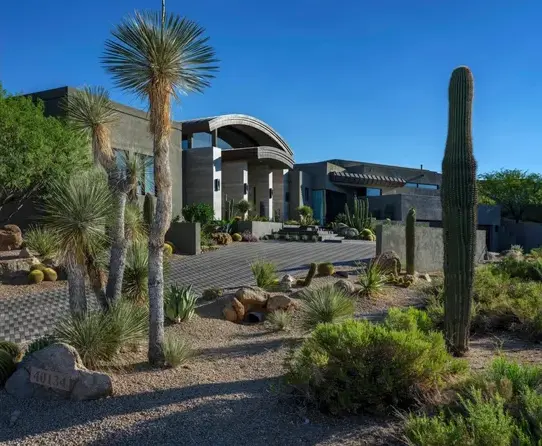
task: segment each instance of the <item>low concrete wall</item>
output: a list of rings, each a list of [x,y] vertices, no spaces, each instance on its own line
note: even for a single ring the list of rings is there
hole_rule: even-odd
[[[283,223],[269,222],[247,221],[238,221],[237,224],[238,232],[242,234],[242,233],[246,231],[250,231],[254,235],[259,238],[264,237],[262,236],[273,234],[271,233],[276,232],[283,228]]]
[[[443,236],[441,228],[425,227],[419,226],[415,228],[416,234],[416,270],[419,272],[433,272],[442,270],[443,264]],[[404,267],[406,260],[406,251],[405,226],[380,225],[376,227],[376,254],[379,255],[384,252],[392,250],[398,254]],[[486,249],[486,238],[485,231],[477,230],[476,263],[484,260]]]
[[[172,223],[166,235],[166,241],[172,242],[175,247],[175,254],[193,255],[201,254],[201,243],[200,239],[201,235],[201,227],[200,223],[179,222],[175,223]]]

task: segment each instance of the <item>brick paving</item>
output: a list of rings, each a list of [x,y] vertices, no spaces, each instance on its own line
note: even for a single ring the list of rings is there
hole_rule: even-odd
[[[305,243],[269,241],[254,243],[237,243],[221,249],[196,256],[185,257],[172,262],[168,279],[169,283],[175,282],[193,286],[196,292],[200,293],[205,289],[211,287],[230,288],[254,284],[249,264],[258,258],[275,262],[280,273],[294,275],[307,270],[310,262],[332,262],[337,265],[344,265],[375,256],[375,243],[367,242],[343,243]],[[0,299],[0,340],[10,340],[15,342],[28,341],[49,332],[58,319],[67,314],[68,310],[67,289],[56,289],[45,292]],[[96,305],[93,294],[89,293],[91,308]]]

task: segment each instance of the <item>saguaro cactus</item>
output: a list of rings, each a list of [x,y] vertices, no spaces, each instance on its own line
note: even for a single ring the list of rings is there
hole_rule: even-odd
[[[154,201],[155,199],[153,195],[149,193],[147,193],[144,198],[143,213],[144,220],[147,227],[150,227],[154,218],[155,210],[155,203]]]
[[[444,287],[445,305],[444,318],[446,339],[450,350],[457,355],[465,353],[468,349],[475,261],[476,237],[477,188],[476,183],[476,163],[473,153],[472,130],[472,108],[474,84],[472,73],[467,67],[457,67],[452,74],[449,87],[449,112],[448,133],[445,152],[442,164],[442,177],[441,198],[443,218],[444,266]]]
[[[415,275],[415,256],[416,240],[415,235],[416,213],[415,209],[411,208],[407,214],[406,223],[406,270],[407,274],[411,275]]]

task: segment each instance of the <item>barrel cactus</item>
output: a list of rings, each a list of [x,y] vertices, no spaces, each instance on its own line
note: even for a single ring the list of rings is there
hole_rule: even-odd
[[[335,271],[334,266],[333,264],[329,262],[324,262],[326,263],[320,263],[318,266],[318,274],[321,276],[329,276],[333,275]]]
[[[35,263],[37,264],[33,264],[30,266],[30,270],[31,272],[35,270],[43,271],[44,270],[47,268],[44,264],[40,263]]]
[[[304,286],[310,286],[312,280],[316,273],[318,265],[315,263],[311,263],[309,271],[304,281]]]
[[[242,237],[241,234],[237,233],[235,233],[232,235],[232,239],[234,242],[238,242],[242,241]]]
[[[164,254],[166,257],[170,257],[172,256],[174,252],[174,248],[172,243],[170,242],[165,242],[164,245]]]
[[[143,210],[143,215],[145,223],[149,228],[154,220],[155,208],[155,199],[153,195],[147,192],[144,199]]]
[[[16,364],[15,361],[9,353],[3,350],[0,350],[0,385],[3,385],[14,372],[16,368]]]
[[[32,271],[28,274],[28,279],[30,283],[41,283],[44,279],[44,275],[43,271],[36,269]]]
[[[468,348],[475,261],[477,214],[476,162],[473,153],[472,130],[472,108],[474,84],[472,73],[468,67],[457,67],[452,74],[449,87],[449,110],[448,133],[445,152],[442,164],[442,177],[441,198],[443,218],[444,263],[445,333],[449,348],[455,355],[462,355]]]
[[[47,281],[53,281],[53,282],[57,280],[57,274],[55,270],[51,268],[47,268],[42,271],[44,276],[44,280]]]
[[[406,223],[406,230],[405,228],[406,236],[406,270],[407,274],[411,275],[415,275],[415,258],[416,240],[415,235],[416,213],[415,209],[411,208],[407,214]]]

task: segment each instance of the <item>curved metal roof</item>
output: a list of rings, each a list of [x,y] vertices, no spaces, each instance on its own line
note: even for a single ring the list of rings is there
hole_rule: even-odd
[[[272,140],[278,147],[293,157],[293,152],[284,139],[270,126],[264,122],[258,119],[248,115],[238,114],[228,114],[211,117],[201,118],[192,120],[182,121],[182,126],[183,132],[191,133],[202,132],[209,132],[222,127],[231,126],[248,127],[256,130],[262,133]],[[269,141],[256,141],[262,146],[270,146]]]

